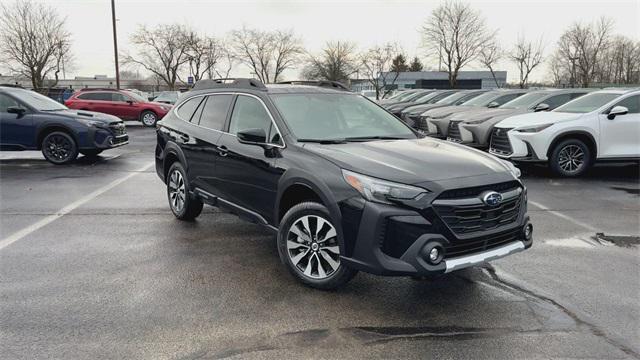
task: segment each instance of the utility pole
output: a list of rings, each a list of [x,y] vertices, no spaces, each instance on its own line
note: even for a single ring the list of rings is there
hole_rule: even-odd
[[[117,36],[116,25],[115,4],[115,0],[111,0],[112,18],[113,31],[114,51],[116,79],[116,89],[120,90],[120,85],[119,64],[118,57]]]

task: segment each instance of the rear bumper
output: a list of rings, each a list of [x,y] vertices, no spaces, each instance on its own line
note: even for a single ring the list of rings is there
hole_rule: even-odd
[[[442,274],[494,260],[529,248],[532,244],[532,238],[525,238],[524,229],[529,223],[529,219],[526,215],[526,206],[521,207],[517,220],[507,226],[476,234],[459,236],[449,230],[433,209],[427,209],[420,212],[398,207],[368,202],[363,202],[361,210],[351,209],[343,213],[343,225],[345,240],[345,247],[341,261],[350,267],[363,271],[379,275],[398,276],[422,276]],[[429,261],[429,252],[435,247],[444,250],[441,261],[435,263]]]

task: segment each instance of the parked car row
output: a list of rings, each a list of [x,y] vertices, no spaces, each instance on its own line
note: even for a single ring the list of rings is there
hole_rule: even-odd
[[[589,89],[546,89],[542,90],[496,90],[492,91],[472,90],[461,91],[447,90],[411,90],[382,101],[381,105],[425,135],[489,151],[493,155],[519,163],[547,163],[556,174],[563,176],[577,176],[583,174],[595,161],[627,161],[640,159],[640,89],[616,89],[597,91]],[[440,97],[438,101],[429,100]]]

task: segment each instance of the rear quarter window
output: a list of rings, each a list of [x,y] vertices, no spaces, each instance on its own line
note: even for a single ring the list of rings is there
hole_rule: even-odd
[[[177,114],[181,119],[185,121],[189,121],[198,107],[199,103],[205,98],[201,96],[197,96],[188,100],[181,104],[177,110]]]

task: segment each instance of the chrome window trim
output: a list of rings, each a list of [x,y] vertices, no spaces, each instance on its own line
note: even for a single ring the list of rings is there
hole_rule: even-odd
[[[172,111],[177,118],[191,125],[196,126],[200,128],[215,131],[232,136],[237,137],[237,136],[226,131],[214,129],[198,125],[186,120],[179,116],[178,111],[186,102],[194,98],[198,97],[202,97],[214,95],[229,95],[246,96],[251,97],[256,99],[260,102],[267,113],[271,121],[279,135],[282,141],[283,145],[270,143],[266,143],[269,145],[280,148],[286,148],[286,143],[278,126],[273,117],[273,116],[262,99],[254,95],[245,93],[237,92],[216,92],[214,93],[198,94],[189,97],[182,101],[182,103],[178,106],[173,108]],[[229,121],[231,121],[231,117],[233,113],[233,108],[232,111],[229,115]],[[235,102],[233,105],[235,106]]]

